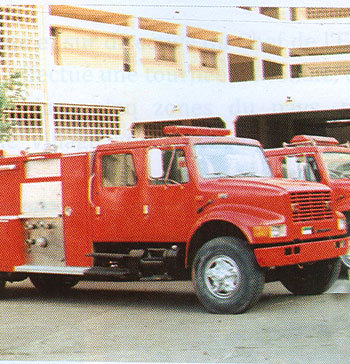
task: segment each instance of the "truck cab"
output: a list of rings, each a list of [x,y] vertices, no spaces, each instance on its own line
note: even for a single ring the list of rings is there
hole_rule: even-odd
[[[0,159],[0,182],[3,187],[0,198],[0,279],[2,283],[29,278],[39,290],[60,292],[74,285],[80,280],[128,281],[139,280],[192,280],[198,300],[212,313],[242,313],[259,301],[265,282],[279,280],[294,294],[319,294],[327,290],[338,276],[340,267],[339,257],[348,251],[349,242],[344,215],[334,209],[334,201],[329,187],[316,182],[297,182],[274,177],[260,143],[256,140],[231,137],[228,130],[219,129],[170,126],[165,128],[165,137],[158,139],[112,141],[99,145],[94,151],[70,154],[58,153],[25,154]]]
[[[349,144],[340,144],[337,139],[330,137],[307,135],[298,135],[293,137],[289,143],[284,143],[283,147],[269,150],[264,150],[270,162],[273,172],[276,177],[280,177],[305,181],[314,181],[322,183],[330,187],[333,193],[335,206],[336,210],[340,211],[346,216],[348,228],[350,228],[350,148]],[[349,253],[342,257],[342,261],[346,269],[350,269],[350,257]]]

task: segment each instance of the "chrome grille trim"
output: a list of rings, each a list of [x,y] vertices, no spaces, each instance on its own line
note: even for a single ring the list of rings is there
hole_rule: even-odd
[[[293,222],[305,222],[309,221],[318,220],[331,219],[333,216],[331,200],[331,195],[330,191],[317,192],[315,191],[308,192],[293,192],[290,194],[291,202],[292,214]]]

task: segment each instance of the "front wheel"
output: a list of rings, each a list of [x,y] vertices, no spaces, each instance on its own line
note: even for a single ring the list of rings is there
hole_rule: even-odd
[[[338,278],[341,266],[340,259],[336,258],[307,264],[290,266],[283,268],[280,279],[281,283],[292,293],[298,295],[314,295],[321,294],[330,288],[337,278]]]
[[[350,253],[347,254],[342,256],[341,255],[341,260],[343,264],[344,264],[347,269],[350,269]]]
[[[253,252],[242,240],[231,237],[220,237],[211,240],[202,246],[197,253],[194,260],[192,268],[192,280],[196,294],[201,303],[211,312],[216,313],[242,313],[255,304],[258,300],[262,292],[264,284],[264,273],[258,265]]]
[[[342,273],[343,273],[347,276],[348,276],[350,267],[350,251],[348,251],[348,253],[340,257],[343,264],[342,269]],[[348,233],[350,233],[350,213],[348,210],[347,212],[343,212],[346,218],[347,224]]]

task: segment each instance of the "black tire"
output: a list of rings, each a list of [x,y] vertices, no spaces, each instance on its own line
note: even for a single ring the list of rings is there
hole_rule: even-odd
[[[346,269],[348,269],[349,271],[350,267],[350,253],[347,254],[342,256],[341,255],[341,260]]]
[[[343,263],[342,271],[345,272],[347,271],[347,274],[350,267],[350,251],[347,251],[349,252],[345,255],[341,257],[342,265]],[[347,212],[343,212],[346,218],[348,235],[350,235],[350,213],[348,210]]]
[[[340,259],[336,258],[302,265],[297,265],[285,267],[282,270],[280,278],[281,283],[292,293],[298,295],[316,295],[321,294],[330,288],[337,278],[338,278],[341,266]]]
[[[64,275],[40,274],[30,275],[30,280],[38,291],[45,294],[54,294],[63,292],[71,288],[76,285],[80,280],[76,277]]]
[[[6,280],[2,280],[1,278],[0,283],[0,291],[1,291],[5,288],[6,282]]]
[[[261,296],[264,285],[264,274],[262,270],[258,265],[253,251],[242,240],[232,237],[219,237],[211,240],[202,246],[196,254],[192,267],[192,280],[197,297],[207,310],[214,313],[241,313],[245,311],[255,304]]]

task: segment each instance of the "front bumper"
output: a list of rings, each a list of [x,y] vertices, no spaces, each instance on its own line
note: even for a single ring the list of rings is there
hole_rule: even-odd
[[[272,247],[258,248],[254,250],[258,264],[262,267],[271,267],[292,265],[328,259],[339,257],[345,254],[347,254],[349,246],[349,237],[341,237],[341,238],[319,241],[315,241],[304,243],[302,242],[294,244],[282,245]]]

